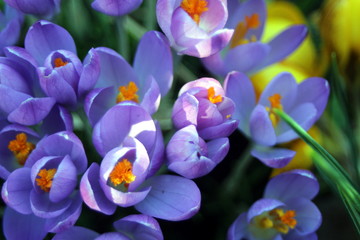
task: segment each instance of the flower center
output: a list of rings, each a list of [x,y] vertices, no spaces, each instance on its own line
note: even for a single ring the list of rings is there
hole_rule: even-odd
[[[255,13],[250,16],[251,17],[247,16],[245,17],[245,21],[239,22],[236,27],[232,38],[230,44],[230,48],[234,48],[239,45],[257,41],[257,39],[255,35],[251,36],[250,40],[245,38],[246,35],[249,30],[258,28],[260,25],[259,14]]]
[[[280,94],[276,93],[268,98],[268,99],[270,102],[270,109],[268,106],[266,109],[269,113],[269,117],[272,122],[272,123],[275,128],[280,120],[280,119],[278,115],[274,113],[272,109],[276,108],[282,110],[283,108],[282,104],[281,103],[282,96]]]
[[[120,184],[124,183],[124,186],[127,188],[130,183],[134,181],[135,181],[136,176],[132,173],[132,164],[127,159],[123,159],[117,163],[111,172],[109,176],[110,180],[114,185],[115,187],[119,185]]]
[[[59,57],[54,59],[54,64],[55,68],[61,67],[66,65],[69,63],[66,61],[64,62],[62,58]]]
[[[19,133],[21,134],[17,134],[15,139],[9,142],[8,147],[9,150],[13,153],[17,160],[20,165],[24,165],[25,162],[29,155],[35,147],[35,146],[33,143],[29,142],[27,142],[27,135],[24,133]]]
[[[274,229],[279,232],[283,234],[287,234],[288,233],[290,229],[294,229],[295,228],[297,224],[297,220],[295,219],[296,213],[297,212],[293,210],[289,210],[285,212],[283,211],[285,210],[277,208],[270,211],[264,214],[257,216],[254,218],[254,222],[257,226],[258,227],[264,229]]]
[[[45,169],[41,169],[38,174],[36,180],[37,185],[40,186],[41,189],[46,192],[49,192],[51,188],[53,179],[55,174],[57,170],[55,168],[53,169],[48,169],[50,170]]]
[[[118,88],[119,92],[118,96],[117,94],[116,103],[117,103],[128,100],[129,101],[133,101],[137,103],[139,103],[139,96],[136,94],[138,90],[138,88],[136,84],[133,82],[131,80],[127,86],[121,86]]]
[[[215,104],[216,103],[222,102],[222,96],[220,95],[215,96],[215,92],[214,87],[210,87],[208,90],[208,100],[213,103]]]
[[[208,6],[207,8],[208,2],[205,0],[183,0],[180,5],[198,25],[200,21],[200,17],[202,13],[208,11]]]

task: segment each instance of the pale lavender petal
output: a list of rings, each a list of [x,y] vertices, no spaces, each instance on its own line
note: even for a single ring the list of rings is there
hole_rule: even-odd
[[[24,215],[17,212],[8,207],[7,207],[4,214],[3,219],[3,229],[6,239],[11,240],[19,240],[17,239],[26,240],[43,239],[47,233],[44,229],[45,219],[37,217],[33,214]]]
[[[252,205],[248,211],[247,217],[247,221],[249,222],[255,217],[262,214],[263,213],[272,210],[276,208],[283,207],[284,205],[284,203],[275,199],[261,198],[263,199],[258,200],[253,204]]]
[[[288,149],[282,148],[270,148],[258,146],[251,151],[251,155],[256,158],[258,159],[266,165],[273,168],[281,168],[286,166],[291,160],[295,156],[296,152]]]
[[[107,215],[112,215],[115,211],[116,205],[112,203],[109,199],[107,199],[100,185],[99,180],[99,167],[97,163],[93,163],[85,173],[82,178],[80,184],[80,189],[81,195],[84,201],[87,206],[94,210],[99,211]]]
[[[203,129],[199,130],[198,131],[200,136],[204,139],[209,140],[218,138],[223,137],[228,137],[238,126],[240,121],[236,120],[229,119],[221,124]]]
[[[197,129],[199,130],[210,127],[215,126],[220,124],[224,121],[223,118],[222,114],[220,113],[216,104],[214,104],[207,99],[202,98],[198,98],[199,107],[198,108],[197,125]]]
[[[61,201],[56,203],[52,202],[49,198],[49,194],[45,193],[46,192],[41,193],[37,193],[34,188],[30,194],[30,200],[31,208],[34,214],[39,217],[46,218],[51,218],[56,217],[63,213],[69,207],[71,203],[71,199],[65,199]]]
[[[176,0],[159,0],[158,2],[157,0],[156,11],[157,21],[160,27],[165,34],[169,40],[172,45],[174,41],[174,40],[172,36],[170,28],[171,24],[172,16],[174,9],[179,6],[179,2]]]
[[[149,114],[153,114],[154,113],[158,110],[160,103],[160,98],[161,98],[159,86],[157,82],[154,78],[154,77],[150,75],[147,79],[146,83],[143,85],[141,90],[143,90],[144,94],[139,95],[142,97],[141,106],[145,108],[148,112]]]
[[[188,125],[197,125],[197,119],[199,103],[197,99],[192,95],[188,93],[183,93],[175,102],[172,112],[172,120],[174,125],[176,129],[182,128]]]
[[[134,207],[142,213],[154,217],[166,220],[176,221],[188,219],[198,212],[200,207],[201,197],[200,191],[197,186],[193,181],[182,177],[169,175],[160,175],[149,179],[145,185],[146,186],[151,186],[152,188],[148,196],[141,202]]]
[[[250,133],[253,140],[257,143],[261,145],[270,146],[274,145],[276,142],[276,135],[271,121],[269,117],[269,113],[266,111],[265,107],[261,105],[257,105],[251,114],[250,119]]]
[[[149,216],[145,215],[138,214],[136,215],[130,215],[123,218],[117,221],[113,224],[116,229],[121,232],[126,234],[126,235],[130,236],[134,239],[158,240],[163,240],[163,235],[161,231],[160,227],[157,221],[153,218]]]
[[[226,94],[226,96],[230,98],[234,101],[235,105],[235,111],[232,115],[232,118],[239,120],[239,127],[246,135],[250,136],[249,121],[252,110],[255,108],[256,102],[256,98],[254,88],[249,78],[245,74],[238,72],[232,72],[227,75],[224,83],[224,87]]]
[[[156,129],[156,135],[155,144],[152,149],[150,153],[149,151],[148,153],[150,160],[150,165],[148,169],[147,178],[148,178],[154,175],[160,168],[164,162],[164,158],[165,150],[164,141],[162,133],[159,122],[155,121]]]
[[[41,20],[32,25],[26,35],[25,40],[25,47],[28,52],[35,58],[40,65],[42,65],[47,56],[53,51],[62,49],[70,51],[76,54],[76,48],[75,43],[73,39],[69,33],[65,29],[60,26],[44,20]]]
[[[184,177],[189,179],[193,179],[201,177],[207,174],[212,171],[215,167],[216,163],[209,158],[204,156],[201,156],[196,158],[191,161],[181,161],[173,162],[169,164],[168,169]]]
[[[268,183],[264,192],[264,197],[269,198],[275,198],[287,203],[291,201],[296,198],[302,197],[303,198],[311,199],[315,197],[319,190],[319,184],[316,178],[310,171],[306,170],[295,170],[283,173],[271,179]]]
[[[165,96],[169,90],[172,84],[173,78],[173,67],[172,56],[170,48],[168,41],[162,33],[155,31],[148,31],[142,38],[139,43],[136,53],[134,61],[134,70],[137,74],[140,81],[146,81],[149,75],[152,75],[157,82],[160,88],[161,95]]]
[[[129,13],[138,8],[142,2],[142,0],[134,0],[130,1],[124,0],[95,0],[91,5],[94,9],[105,14],[113,16],[121,16]]]
[[[223,28],[227,20],[228,15],[227,13],[227,9],[226,2],[225,2],[221,0],[207,0],[207,6],[208,10],[202,13],[200,18],[199,27],[207,32],[211,33]]]
[[[54,236],[52,240],[67,240],[71,239],[84,240],[94,239],[100,235],[94,231],[91,230],[83,227],[75,226],[69,229],[62,232],[58,233]]]
[[[228,152],[230,147],[229,140],[228,138],[219,138],[217,139],[212,140],[208,142],[207,141],[208,153],[208,157],[216,164],[218,164],[224,159]]]
[[[28,98],[28,99],[21,103],[21,104],[18,108],[11,112],[8,116],[8,121],[25,125],[34,125],[38,123],[42,120],[47,116],[54,105],[55,103],[55,99],[51,98]]]
[[[215,95],[219,95],[224,96],[225,94],[224,90],[221,85],[220,82],[213,78],[205,77],[189,82],[188,82],[180,88],[179,95],[180,96],[185,92],[189,91],[189,90],[193,92],[190,92],[197,96],[201,95],[201,97],[205,97],[206,98],[208,93],[207,91],[210,87],[214,87]]]
[[[30,168],[24,168],[26,167],[15,170],[11,173],[2,187],[2,197],[5,203],[9,206],[14,209],[18,212],[24,214],[29,214],[32,212],[30,204],[30,193],[33,187],[31,182],[30,173],[31,172]]]

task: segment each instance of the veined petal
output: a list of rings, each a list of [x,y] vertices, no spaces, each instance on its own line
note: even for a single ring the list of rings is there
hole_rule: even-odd
[[[188,93],[185,93],[179,97],[175,102],[172,113],[172,120],[174,125],[177,129],[193,124],[193,125],[197,125],[197,119],[199,103],[197,99],[192,95]]]
[[[296,152],[288,149],[282,148],[270,148],[258,146],[257,146],[251,151],[251,155],[258,159],[266,165],[273,168],[281,168],[286,166],[296,154]]]
[[[271,121],[269,117],[269,113],[266,111],[265,107],[261,105],[257,105],[251,114],[250,119],[250,133],[253,140],[257,143],[261,145],[267,146],[271,146],[275,144],[276,142],[276,135]]]

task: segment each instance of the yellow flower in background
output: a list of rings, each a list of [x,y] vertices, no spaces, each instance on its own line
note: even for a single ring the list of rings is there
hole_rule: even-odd
[[[328,0],[324,6],[321,17],[320,24],[321,32],[328,48],[328,51],[335,51],[338,55],[340,66],[343,67],[348,63],[352,55],[360,56],[360,29],[359,25],[360,21],[360,0]]]
[[[266,86],[278,73],[286,71],[292,73],[298,83],[309,77],[322,75],[325,68],[324,61],[320,61],[320,55],[317,51],[309,34],[302,44],[289,56],[285,59],[268,67],[252,76],[251,78],[255,87],[255,91],[258,93],[262,92]],[[264,41],[266,42],[270,40],[279,33],[288,27],[297,24],[303,24],[307,22],[305,18],[297,7],[291,3],[287,2],[279,1],[277,2],[271,2],[268,6],[268,16],[263,37]]]
[[[315,151],[310,147],[301,139],[297,139],[285,145],[285,147],[297,152],[295,156],[288,165],[282,168],[274,168],[271,173],[270,177],[273,177],[281,173],[295,169],[308,169],[312,168],[313,164],[312,158]],[[317,127],[313,126],[308,132],[318,143],[321,143],[321,136],[320,131]]]

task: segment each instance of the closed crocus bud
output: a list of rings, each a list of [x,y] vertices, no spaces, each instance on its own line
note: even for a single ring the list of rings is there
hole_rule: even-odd
[[[124,0],[95,0],[91,5],[94,9],[105,14],[113,16],[121,16],[129,13],[133,11],[139,7],[143,1],[144,0],[130,0],[132,1]]]
[[[59,11],[60,3],[61,0],[33,0],[29,1],[17,0],[4,0],[6,3],[15,8],[21,12],[25,14],[30,14],[45,17],[50,17],[58,11]]]
[[[157,3],[157,8],[156,10],[158,23],[163,31],[170,41],[172,47],[174,47],[178,54],[184,54],[201,58],[209,56],[219,51],[226,46],[232,36],[233,30],[225,29],[224,28],[228,15],[226,1],[220,0],[184,0],[180,1],[170,0],[159,0]]]
[[[17,42],[20,35],[21,26],[23,21],[23,15],[15,9],[10,7],[6,4],[5,7],[4,13],[0,12],[0,54],[3,55],[3,49],[4,47],[13,45]]]

